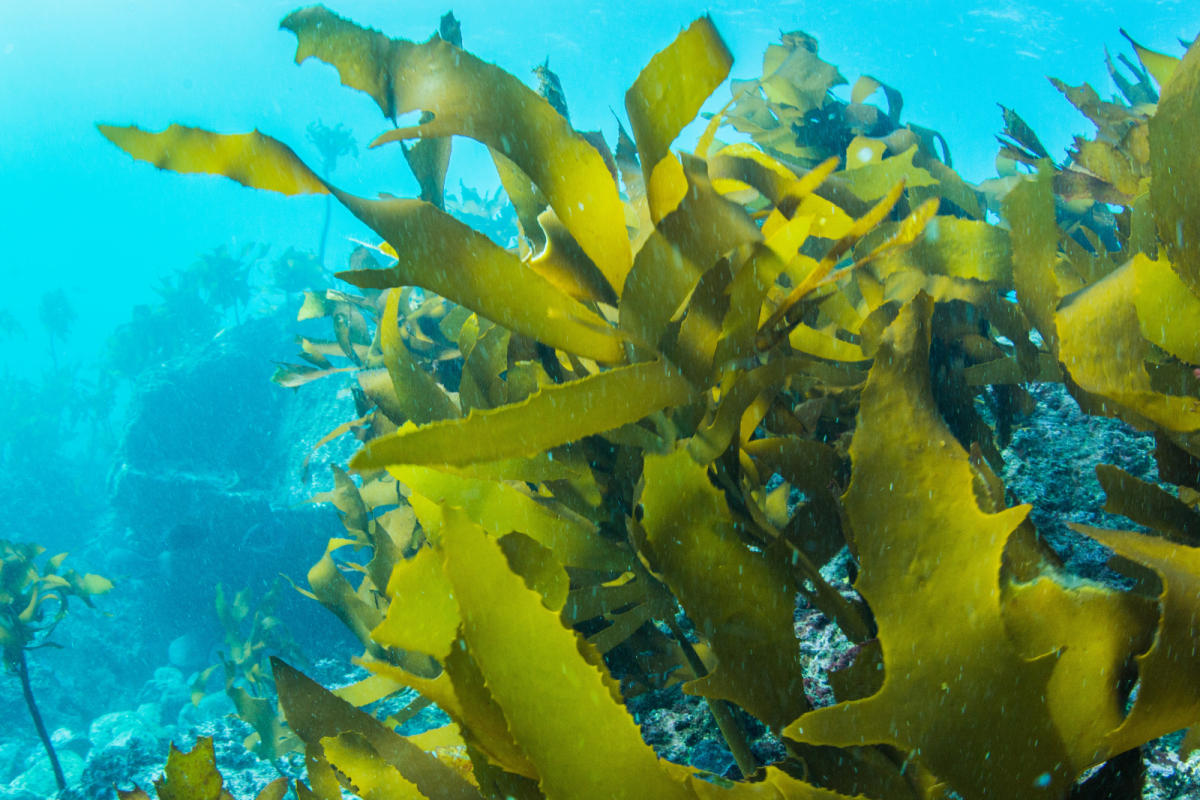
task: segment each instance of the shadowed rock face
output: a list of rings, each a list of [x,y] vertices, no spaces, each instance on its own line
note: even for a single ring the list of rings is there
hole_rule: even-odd
[[[339,529],[336,514],[325,508],[298,504],[331,481],[325,463],[346,460],[355,445],[353,438],[326,447],[313,462],[313,484],[302,484],[299,469],[305,454],[326,433],[353,415],[353,400],[337,380],[322,381],[293,392],[269,382],[274,362],[290,357],[296,324],[290,311],[229,328],[205,346],[143,374],[136,385],[108,486],[117,529],[125,531],[126,562],[159,598],[147,618],[167,642],[189,630],[217,631],[212,592],[218,581],[232,588],[250,587],[260,593],[282,572],[300,581],[323,551],[324,542]]]

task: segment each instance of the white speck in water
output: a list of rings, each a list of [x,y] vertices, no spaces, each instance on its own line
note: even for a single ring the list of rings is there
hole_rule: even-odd
[[[1047,771],[1038,776],[1034,783],[1037,788],[1044,788],[1049,786],[1051,782],[1051,776]]]
[[[8,55],[12,54],[15,46],[11,43],[7,43],[4,49],[4,54]]]
[[[857,152],[857,158],[863,163],[869,163],[872,159],[874,155],[874,151],[870,147],[864,146]]]

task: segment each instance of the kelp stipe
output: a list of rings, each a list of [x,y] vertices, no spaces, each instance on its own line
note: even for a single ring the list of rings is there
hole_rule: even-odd
[[[333,195],[383,238],[384,266],[363,249],[340,277],[362,292],[309,292],[300,318],[330,317],[335,340],[300,340],[308,366],[281,367],[275,380],[287,386],[354,371],[358,416],[329,434],[353,432],[366,443],[328,495],[347,529],[309,574],[310,591],[360,638],[371,677],[334,695],[277,660],[272,668],[285,716],[305,747],[309,796],[525,797],[764,796],[779,798],[1065,796],[1085,769],[1106,763],[1082,792],[1125,770],[1137,745],[1200,720],[1187,620],[1194,614],[1200,478],[1192,338],[1196,164],[1181,127],[1200,112],[1200,48],[1178,61],[1137,49],[1162,90],[1156,110],[1137,106],[1154,86],[1144,77],[1119,115],[1078,95],[1080,108],[1124,126],[1077,145],[1073,164],[1055,165],[1017,113],[1005,110],[1005,177],[974,188],[953,173],[948,145],[934,131],[901,122],[902,95],[875,77],[860,77],[847,105],[828,94],[842,75],[817,57],[816,40],[796,31],[768,51],[761,80],[734,85],[731,105],[712,119],[695,153],[673,153],[672,142],[728,74],[731,58],[710,20],[699,19],[651,61],[625,97],[632,136],[620,129],[615,153],[513,77],[465,52],[450,33],[420,44],[388,38],[314,7],[285,18],[299,51],[337,67],[343,83],[371,95],[387,118],[420,109],[419,124],[387,131],[374,145],[420,139],[408,153],[423,199],[357,199],[315,175],[283,144],[257,133],[229,137],[175,126],[160,134],[104,126],[103,133],[136,157],[176,171],[222,173],[254,188]],[[1160,474],[1186,485],[1178,498],[1105,472],[1109,501],[1161,536],[1088,531],[1121,554],[1116,566],[1139,578],[1130,593],[1070,578],[996,475],[1005,426],[1032,403],[1025,381],[1064,381],[1085,409],[1158,431]],[[657,760],[622,704],[632,695],[677,684],[708,700],[747,780],[708,782],[694,770]],[[487,143],[522,228],[517,253],[503,249],[440,210],[444,155],[454,134]],[[811,710],[792,624],[799,594],[862,646],[854,665],[830,677],[840,703]],[[413,738],[395,732],[420,703],[382,722],[358,709],[407,686],[445,710],[454,724]],[[760,767],[742,738],[749,714],[783,738],[787,759]],[[846,545],[859,566],[853,589],[828,583],[817,568]],[[758,145],[724,145],[716,139],[723,121],[751,134]],[[983,392],[995,403],[999,431],[989,428],[974,401]],[[1107,226],[1101,207],[1119,194],[1129,209]],[[1138,179],[1135,196],[1125,174],[1102,171],[1120,155]],[[1128,715],[1124,707],[1131,675],[1142,684]],[[347,564],[337,553],[347,546],[370,554]],[[985,210],[1003,212],[1004,226],[987,224]]]

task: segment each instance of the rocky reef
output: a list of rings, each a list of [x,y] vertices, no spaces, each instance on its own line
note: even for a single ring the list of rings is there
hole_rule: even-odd
[[[112,514],[132,529],[152,533],[171,524],[170,509],[144,508],[134,492],[162,491],[190,510],[189,518],[213,531],[234,530],[257,514],[273,514],[311,535],[309,552],[297,554],[294,569],[301,575],[338,523],[328,507],[294,506],[331,479],[319,462],[342,463],[353,453],[353,441],[335,444],[314,459],[312,488],[300,482],[300,466],[309,449],[354,408],[343,386],[330,382],[292,392],[265,380],[296,322],[288,310],[277,315],[231,329],[211,344],[154,370],[139,389],[111,486]],[[64,797],[74,800],[112,800],[114,787],[147,786],[164,771],[169,741],[186,750],[202,735],[214,738],[217,762],[234,799],[249,800],[281,774],[300,778],[303,766],[294,754],[273,764],[254,757],[241,743],[253,729],[237,717],[232,701],[216,686],[193,705],[191,682],[207,651],[193,664],[171,665],[170,642],[198,626],[216,641],[217,621],[211,605],[215,578],[233,585],[238,569],[247,581],[267,582],[273,576],[217,554],[187,592],[194,625],[161,630],[162,614],[140,608],[136,593],[149,592],[161,576],[145,567],[128,587],[102,601],[113,620],[85,610],[61,634],[65,648],[31,660],[36,691],[43,701],[71,788]],[[1086,416],[1059,385],[1032,385],[1037,410],[1019,422],[1006,449],[1004,479],[1015,496],[1032,504],[1038,521],[1063,519],[1122,527],[1132,523],[1103,512],[1104,497],[1093,472],[1096,463],[1118,463],[1141,479],[1154,480],[1153,438],[1116,420]],[[662,757],[720,775],[741,775],[702,698],[684,695],[678,686],[637,697],[628,705],[645,738]],[[0,739],[0,799],[39,800],[54,793],[54,783],[43,752],[27,722],[14,681],[0,685],[0,714],[15,722]],[[823,675],[849,662],[857,650],[820,611],[803,602],[796,610],[796,635],[813,667],[804,687],[816,707],[835,702]],[[331,688],[351,684],[365,675],[350,663],[354,648],[336,625],[314,625],[311,607],[294,602],[283,615],[314,653],[324,655],[309,670],[318,681]],[[1150,798],[1181,797],[1200,783],[1200,761],[1181,762],[1166,740],[1145,752]],[[1085,575],[1112,555],[1062,528],[1055,542],[1068,565]],[[96,664],[92,657],[112,635],[126,639],[139,655],[133,665]],[[750,743],[766,764],[780,756],[782,746],[759,724]],[[204,403],[206,397],[221,403],[225,414],[209,408],[183,426],[177,413],[181,403]],[[832,583],[846,587],[848,553],[844,553],[825,571]],[[257,449],[222,446],[231,430],[262,445]],[[228,476],[254,470],[250,486],[234,484]],[[340,654],[327,654],[328,637],[341,637]],[[411,731],[438,726],[432,717]],[[135,534],[108,531],[117,542]],[[131,557],[116,551],[114,566]]]

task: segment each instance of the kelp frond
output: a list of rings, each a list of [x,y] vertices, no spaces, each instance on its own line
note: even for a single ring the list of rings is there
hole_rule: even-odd
[[[352,432],[365,446],[315,501],[334,504],[346,529],[309,573],[307,594],[337,615],[362,643],[370,677],[333,695],[277,659],[272,669],[285,719],[306,750],[307,796],[506,797],[780,797],[1065,797],[1084,770],[1108,762],[1093,780],[1104,780],[1138,744],[1200,721],[1189,619],[1196,613],[1198,476],[1200,269],[1200,175],[1189,136],[1200,111],[1200,48],[1177,60],[1133,43],[1141,68],[1122,58],[1125,101],[1103,102],[1090,88],[1056,84],[1097,129],[1059,165],[1016,112],[1005,108],[999,179],[974,187],[958,177],[941,134],[902,120],[903,95],[878,77],[860,76],[845,104],[829,91],[846,79],[799,30],[767,49],[761,79],[735,83],[693,152],[675,151],[679,134],[728,76],[732,59],[710,18],[698,19],[649,62],[628,92],[614,154],[600,135],[572,129],[562,86],[543,66],[544,96],[464,50],[456,19],[424,44],[390,38],[315,6],[289,14],[281,26],[297,36],[297,63],[315,57],[374,100],[386,118],[420,110],[419,123],[384,131],[371,146],[401,142],[422,191],[419,199],[353,197],[308,167],[288,146],[260,133],[223,135],[175,126],[160,134],[102,125],[101,132],[136,158],[179,172],[207,172],[282,194],[329,193],[381,237],[375,255],[362,247],[338,277],[360,291],[307,291],[299,319],[328,318],[332,339],[298,338],[305,365],[282,365],[274,379],[286,387],[353,372],[356,415],[321,441]],[[1034,381],[1063,381],[1086,411],[1117,416],[1158,435],[1160,475],[1189,489],[1178,497],[1104,473],[1109,500],[1155,533],[1083,530],[1115,550],[1143,580],[1131,593],[1064,577],[1060,563],[996,475],[1006,437]],[[707,700],[744,779],[735,783],[656,759],[623,704],[632,696],[677,685]],[[444,212],[443,181],[453,135],[487,144],[521,230],[510,251]],[[793,623],[797,596],[832,620],[858,648],[853,665],[830,676],[837,704],[813,709]],[[743,726],[751,717],[778,737],[786,756],[760,765]],[[412,738],[395,729],[431,701],[453,724]],[[360,708],[408,688],[423,698],[384,721]],[[845,547],[858,570],[853,585],[828,581],[819,568]],[[1144,687],[1127,713],[1123,691],[1132,670]],[[754,143],[725,145],[715,137],[727,123]],[[993,404],[994,431],[978,407]]]

